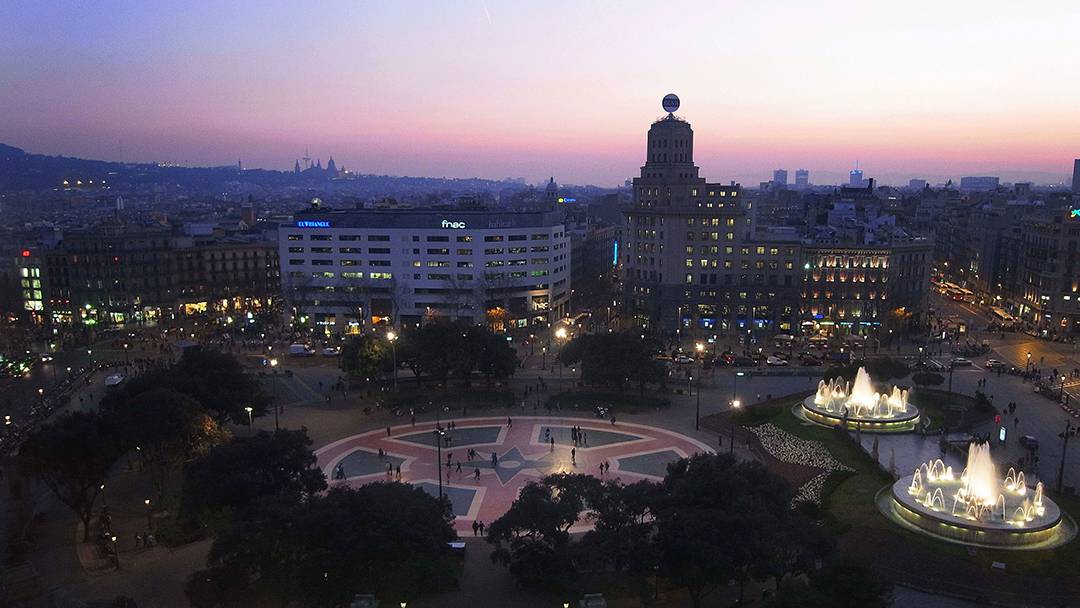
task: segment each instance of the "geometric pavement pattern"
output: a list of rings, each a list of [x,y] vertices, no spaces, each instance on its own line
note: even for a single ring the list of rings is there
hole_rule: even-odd
[[[505,417],[455,419],[455,430],[445,430],[446,421],[441,421],[445,434],[436,438],[434,422],[407,424],[391,428],[389,436],[383,428],[343,438],[315,451],[319,464],[331,485],[346,484],[356,487],[370,482],[395,482],[399,465],[402,479],[437,497],[440,474],[444,493],[451,501],[458,531],[470,533],[473,520],[489,523],[506,512],[524,484],[549,474],[575,472],[630,483],[643,479],[659,480],[665,475],[667,464],[692,454],[712,451],[708,446],[687,436],[657,427],[624,422],[613,425],[601,419],[519,416],[509,426]],[[571,438],[571,426],[581,427],[583,437],[576,447]],[[331,479],[338,463],[343,464],[346,480]],[[599,472],[602,462],[610,465],[607,474]]]

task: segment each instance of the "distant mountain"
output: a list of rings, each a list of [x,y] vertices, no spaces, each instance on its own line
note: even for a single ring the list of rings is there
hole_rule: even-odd
[[[301,188],[307,190],[331,190],[355,196],[385,196],[437,192],[497,192],[505,188],[519,189],[524,187],[518,182],[488,180],[477,178],[458,179],[352,174],[346,179],[332,179],[332,172],[312,168],[301,172],[254,169],[240,170],[237,166],[214,167],[182,167],[149,163],[122,163],[26,153],[23,149],[0,144],[0,192],[31,191],[41,193],[64,188],[66,179],[68,187],[106,182],[113,191],[143,190],[150,186],[156,191],[187,195],[214,194],[247,186],[258,188]]]

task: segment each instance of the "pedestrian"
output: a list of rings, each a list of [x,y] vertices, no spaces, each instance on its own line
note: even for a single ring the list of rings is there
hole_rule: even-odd
[[[401,468],[399,463],[397,466],[396,464],[396,472],[395,470],[396,475],[396,479],[401,482]]]
[[[388,425],[386,428],[386,436],[389,437],[391,436],[391,427]]]
[[[551,432],[550,428],[546,428],[545,431],[545,442],[550,438]]]
[[[456,471],[457,473],[461,473],[462,471],[462,466],[460,461],[457,461],[456,464]]]
[[[576,465],[576,448],[572,448],[571,451],[571,460],[572,464]]]
[[[549,438],[551,451],[553,452],[554,450],[555,445],[555,441],[553,437],[551,438]]]
[[[600,475],[603,476],[604,474],[604,464],[600,462],[599,467]]]
[[[613,416],[611,418],[611,424],[614,426],[616,423],[616,418],[617,417]]]
[[[585,447],[587,447],[587,432],[582,432],[582,442]]]
[[[474,533],[474,537],[479,535],[479,522],[475,520],[472,524],[472,528]]]
[[[507,426],[508,428],[512,428],[512,420],[508,415],[507,420]]]
[[[498,461],[497,453],[493,452],[491,454],[491,462],[493,467],[497,467]]]
[[[481,473],[480,469],[478,467],[474,468],[474,476],[475,480],[479,481],[480,479]]]
[[[479,524],[479,531],[481,536],[485,536],[485,528],[486,528],[485,524],[481,521]]]
[[[413,415],[411,417],[411,424],[414,428],[416,424],[416,417],[417,416]]]
[[[387,463],[387,467],[386,474],[387,479],[392,479],[393,471],[393,466],[391,463]]]

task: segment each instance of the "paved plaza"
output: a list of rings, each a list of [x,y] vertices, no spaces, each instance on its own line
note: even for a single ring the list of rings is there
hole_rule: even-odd
[[[685,435],[649,425],[574,418],[525,416],[513,418],[510,426],[505,417],[472,418],[454,422],[456,427],[439,437],[434,422],[406,425],[366,432],[338,440],[317,450],[318,463],[332,484],[360,485],[378,481],[398,481],[407,482],[437,496],[441,468],[443,492],[450,499],[459,532],[470,531],[473,520],[489,523],[505,513],[526,483],[554,473],[585,473],[601,479],[614,479],[626,483],[662,479],[669,463],[696,453],[711,452],[708,446]],[[572,438],[574,425],[582,432],[576,445]],[[610,467],[601,473],[601,463]]]

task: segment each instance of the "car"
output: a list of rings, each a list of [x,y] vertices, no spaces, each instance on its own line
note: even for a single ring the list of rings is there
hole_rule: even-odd
[[[47,363],[53,361],[53,357],[51,354],[47,353],[41,353],[39,356],[40,361],[43,363]]]
[[[1021,446],[1025,448],[1033,451],[1038,450],[1039,446],[1039,442],[1034,436],[1030,435],[1021,436],[1019,442]]]
[[[952,359],[950,365],[953,367],[963,367],[972,366],[973,364],[971,360],[961,357],[956,357]]]
[[[691,364],[695,361],[693,358],[687,355],[680,354],[675,356],[674,359],[675,363],[680,364]]]
[[[289,346],[289,355],[294,356],[299,356],[306,357],[315,355],[315,350],[306,344],[299,343],[295,343]]]
[[[789,363],[784,359],[774,356],[770,356],[765,360],[769,366],[785,366]]]
[[[327,347],[322,349],[322,355],[328,357],[335,357],[340,356],[341,352],[340,347]]]
[[[985,363],[985,368],[988,370],[1001,369],[1005,369],[1008,367],[1006,363],[1002,361],[994,359],[988,359]]]

